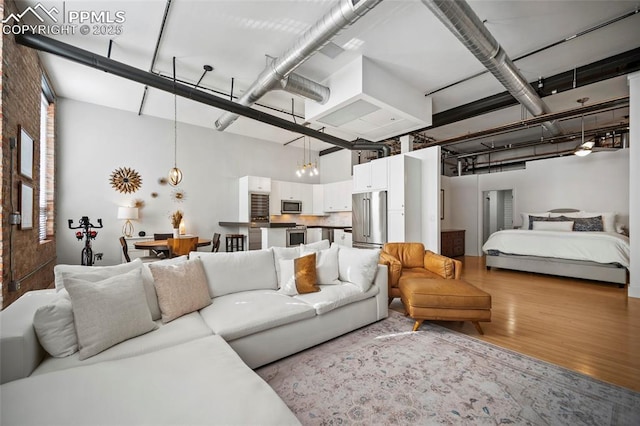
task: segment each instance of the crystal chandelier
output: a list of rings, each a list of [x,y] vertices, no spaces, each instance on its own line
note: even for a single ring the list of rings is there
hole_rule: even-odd
[[[299,178],[307,174],[310,176],[317,176],[319,173],[317,165],[317,159],[315,162],[311,162],[311,142],[309,139],[309,150],[308,161],[307,163],[306,146],[306,142],[307,138],[305,137],[303,140],[303,164],[296,169],[296,174]]]

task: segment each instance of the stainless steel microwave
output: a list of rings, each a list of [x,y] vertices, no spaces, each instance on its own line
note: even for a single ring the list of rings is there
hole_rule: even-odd
[[[281,200],[281,213],[284,214],[301,214],[302,212],[302,202],[299,200]]]

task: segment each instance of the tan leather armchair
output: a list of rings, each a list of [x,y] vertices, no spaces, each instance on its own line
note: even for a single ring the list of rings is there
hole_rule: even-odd
[[[400,296],[399,284],[403,278],[410,277],[460,279],[462,268],[462,262],[457,260],[440,255],[425,249],[423,243],[386,243],[381,251],[379,263],[387,266],[389,275],[388,280],[389,291],[388,292],[389,303],[395,298]]]

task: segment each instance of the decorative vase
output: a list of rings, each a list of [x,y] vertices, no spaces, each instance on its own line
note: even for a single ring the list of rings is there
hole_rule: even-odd
[[[179,238],[179,228],[174,228],[173,231],[173,238]]]

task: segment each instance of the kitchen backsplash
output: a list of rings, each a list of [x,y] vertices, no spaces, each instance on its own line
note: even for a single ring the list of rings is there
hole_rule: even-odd
[[[270,216],[270,221],[273,223],[287,223],[294,222],[299,225],[314,226],[339,226],[350,227],[352,223],[352,216],[351,212],[339,212],[335,213],[330,213],[325,216],[299,215],[295,214],[290,214]]]

